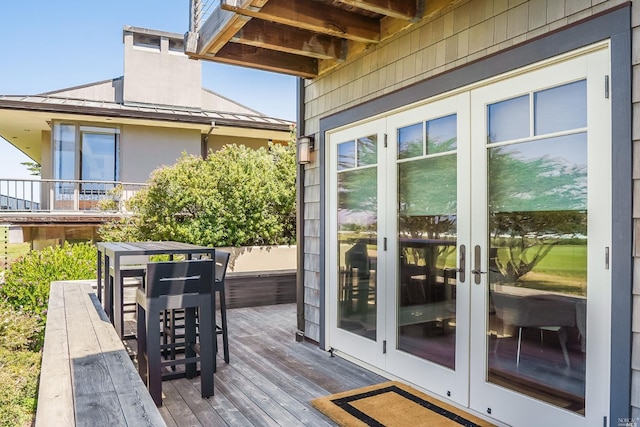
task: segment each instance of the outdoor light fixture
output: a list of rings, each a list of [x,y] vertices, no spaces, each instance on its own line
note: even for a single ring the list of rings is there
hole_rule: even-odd
[[[313,136],[302,136],[297,139],[298,163],[301,164],[308,164],[311,160],[311,153],[314,149],[314,140]]]

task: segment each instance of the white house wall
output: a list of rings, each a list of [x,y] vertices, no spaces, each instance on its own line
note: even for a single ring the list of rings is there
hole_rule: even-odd
[[[186,130],[170,128],[158,128],[126,125],[122,127],[120,144],[121,174],[121,182],[146,182],[151,172],[161,166],[175,164],[184,152],[195,155],[201,155],[201,139],[199,130]]]
[[[482,58],[528,40],[538,37],[627,2],[620,0],[603,1],[593,0],[474,0],[460,2],[444,10],[432,19],[421,23],[365,52],[358,58],[316,79],[307,81],[305,85],[305,134],[318,136],[320,119]],[[312,339],[320,341],[320,314],[321,288],[320,278],[321,222],[320,186],[321,174],[317,152],[314,161],[306,166],[304,187],[304,230],[305,334]],[[633,97],[635,118],[633,128],[634,150],[634,200],[635,252],[632,374],[633,378],[631,400],[634,416],[640,416],[640,372],[640,158],[640,88],[640,56],[640,5],[634,1],[632,5],[633,48],[632,52],[633,74]]]
[[[155,104],[201,108],[201,86],[202,78],[200,62],[191,60],[183,53],[169,50],[169,41],[168,37],[162,37],[159,49],[154,49],[134,46],[134,33],[125,30],[124,41],[125,45],[124,54],[124,72],[125,78],[123,92],[124,103],[136,103]]]
[[[206,89],[202,89],[202,109],[208,111],[212,111],[236,113],[257,114],[256,111],[235,102],[231,100]]]
[[[46,93],[49,95],[57,97],[92,100],[110,102],[121,102],[122,87],[123,81],[122,77],[114,79],[65,89]]]

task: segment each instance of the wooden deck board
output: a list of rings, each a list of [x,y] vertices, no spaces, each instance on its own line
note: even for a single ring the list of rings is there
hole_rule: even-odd
[[[41,375],[36,426],[61,425],[91,426],[98,425],[121,426],[133,425],[140,426],[162,426],[166,424],[145,388],[120,340],[112,327],[92,290],[93,281],[71,281],[67,282],[53,282],[51,286],[49,314],[45,336],[44,361]]]
[[[215,395],[208,399],[200,398],[200,378],[174,380],[163,383],[164,403],[161,413],[168,425],[185,426],[189,425],[252,426],[334,426],[335,423],[311,407],[310,400],[317,397],[381,382],[386,379],[340,358],[331,356],[309,342],[295,342],[296,321],[295,304],[241,308],[228,310],[230,350],[230,364],[225,364],[220,353],[218,357],[218,369],[215,375]]]

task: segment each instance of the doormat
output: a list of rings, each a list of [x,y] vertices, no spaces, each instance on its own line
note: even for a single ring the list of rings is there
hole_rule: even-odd
[[[369,426],[373,427],[462,426],[474,426],[489,427],[494,425],[490,423],[443,402],[418,391],[411,387],[398,382],[387,382],[375,385],[348,391],[316,399],[310,402],[314,407],[329,417],[339,425],[345,427],[354,427]]]

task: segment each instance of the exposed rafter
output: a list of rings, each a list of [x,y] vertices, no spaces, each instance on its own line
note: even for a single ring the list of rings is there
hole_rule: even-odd
[[[337,0],[341,3],[387,16],[398,19],[407,20],[412,20],[419,18],[424,6],[424,0]]]
[[[314,78],[359,55],[371,46],[406,29],[422,19],[428,19],[458,0],[221,0],[219,5],[197,32],[191,31],[186,35],[186,52],[190,57],[227,63],[294,75],[306,78]]]
[[[327,35],[368,43],[376,43],[380,41],[380,20],[335,8],[327,8],[324,4],[310,0],[269,0],[263,7],[237,7],[234,0],[222,0],[222,9],[234,12],[238,14],[248,16],[291,26]]]
[[[341,60],[345,52],[345,44],[342,39],[297,28],[258,19],[252,19],[230,39],[234,42],[284,52],[321,59]]]
[[[251,65],[253,68],[293,75],[306,78],[312,78],[318,75],[318,59],[307,57],[302,57],[288,53],[275,51],[258,47],[229,42],[215,55],[210,55],[204,54],[200,59],[209,59],[224,63],[236,65],[247,66]]]

